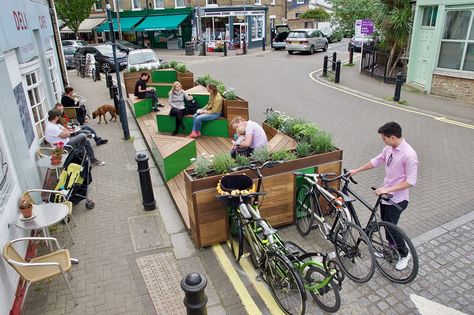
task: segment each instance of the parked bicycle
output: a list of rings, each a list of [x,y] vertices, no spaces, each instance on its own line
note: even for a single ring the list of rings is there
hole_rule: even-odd
[[[315,227],[314,222],[325,239],[331,241],[334,245],[336,257],[344,273],[351,279],[356,282],[363,283],[368,281],[372,278],[375,268],[375,258],[370,240],[362,229],[351,222],[352,219],[349,211],[342,199],[335,196],[330,192],[318,184],[318,179],[334,174],[309,174],[294,172],[295,176],[304,178],[305,183],[298,188],[296,194],[295,218],[297,230],[302,236],[306,236]],[[322,198],[328,203],[329,213],[325,216],[319,199]]]
[[[349,182],[356,184],[355,178],[344,175],[348,172],[344,168],[344,174],[340,176],[330,179],[326,177],[321,178],[326,187],[329,183],[340,179],[343,184],[342,188],[340,192],[334,191],[340,195],[344,200],[351,214],[354,223],[363,229],[367,235],[373,247],[376,259],[376,265],[385,277],[394,282],[403,284],[411,282],[416,278],[419,267],[419,263],[416,250],[412,242],[405,232],[398,226],[392,223],[381,220],[377,211],[382,201],[388,202],[398,208],[398,204],[391,200],[392,195],[388,194],[383,194],[379,195],[375,204],[373,207],[359,195],[349,188]],[[360,201],[365,207],[371,211],[370,217],[364,229],[360,222],[356,211],[353,204],[356,200]],[[405,269],[397,268],[397,264],[402,254],[405,258],[408,254],[411,257]],[[373,191],[376,188],[372,187]]]

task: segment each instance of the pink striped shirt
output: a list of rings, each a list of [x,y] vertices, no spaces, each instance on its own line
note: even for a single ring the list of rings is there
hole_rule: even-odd
[[[416,186],[418,159],[415,150],[403,139],[399,146],[395,148],[388,146],[385,147],[380,154],[371,160],[372,165],[375,167],[385,164],[385,175],[383,185],[384,188],[388,188],[405,181],[412,186]],[[393,195],[392,201],[398,203],[404,200],[409,200],[409,189],[407,188],[390,193]]]

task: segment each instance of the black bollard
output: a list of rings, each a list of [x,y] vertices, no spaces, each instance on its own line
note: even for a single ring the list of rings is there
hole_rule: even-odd
[[[401,88],[403,83],[403,77],[402,73],[399,72],[396,77],[396,84],[394,96],[393,100],[397,102],[400,101]]]
[[[351,64],[352,66],[353,62],[353,57],[354,49],[351,45],[349,53],[349,64]]]
[[[341,62],[340,60],[336,62],[335,79],[335,83],[339,83],[340,81],[340,76],[341,66]]]
[[[336,70],[336,66],[337,54],[336,52],[333,52],[332,59],[332,71],[335,71]]]
[[[101,79],[99,64],[96,61],[95,66],[95,74],[94,74],[96,77],[96,81],[102,80]]]
[[[113,85],[112,76],[110,73],[106,73],[106,87],[109,88]]]
[[[227,43],[228,42],[224,41],[223,52],[224,50],[224,56],[227,56]]]
[[[243,54],[246,55],[247,53],[247,48],[246,39],[244,35],[243,44],[243,48],[242,46],[243,50]]]
[[[206,45],[205,41],[203,41],[202,46],[202,55],[205,56],[206,56]]]
[[[324,56],[323,61],[323,76],[327,76],[328,66],[328,56],[326,56],[328,55]]]
[[[206,295],[204,290],[207,284],[207,279],[196,272],[193,272],[184,277],[181,281],[181,288],[185,293],[185,297],[183,301],[187,311],[187,315],[207,315],[207,310],[206,306],[208,299]]]
[[[112,99],[116,97],[118,94],[118,87],[116,85],[112,85],[109,89],[110,98]]]
[[[262,49],[264,52],[266,48],[266,44],[265,40],[266,40],[264,36],[262,39]]]
[[[135,160],[136,160],[138,169],[140,183],[144,209],[148,211],[156,209],[156,200],[155,202],[150,173],[150,169],[148,163],[149,158],[144,154],[138,154]]]

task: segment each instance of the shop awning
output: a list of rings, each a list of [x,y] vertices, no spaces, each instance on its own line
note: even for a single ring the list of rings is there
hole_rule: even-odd
[[[189,15],[185,14],[181,15],[171,15],[149,16],[135,28],[135,31],[145,31],[166,30],[174,30],[178,28],[178,27],[184,20]]]
[[[120,20],[121,31],[124,32],[130,31],[143,17],[121,17]],[[108,32],[109,30],[109,25],[107,21],[102,25],[95,30],[98,32]],[[118,31],[118,27],[117,18],[113,18],[112,20],[114,28],[114,31]]]
[[[79,26],[78,32],[90,32],[100,24],[104,22],[104,18],[100,18],[96,19],[85,19]],[[73,31],[67,26],[62,29],[61,30],[62,33],[73,33]]]

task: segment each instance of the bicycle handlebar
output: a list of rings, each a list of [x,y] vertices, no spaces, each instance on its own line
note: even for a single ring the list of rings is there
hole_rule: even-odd
[[[266,167],[270,168],[274,166],[276,164],[281,164],[285,162],[286,161],[282,161],[279,160],[275,161],[267,161],[262,164],[263,165],[257,166],[257,165],[253,163],[247,166],[241,166],[235,167],[230,170],[234,171],[243,170],[245,169],[258,170],[262,169]]]
[[[357,184],[359,183],[356,181],[355,180],[352,176],[347,176],[348,170],[345,168],[344,167],[343,172],[344,176],[347,177],[348,177],[348,178],[352,183]]]

